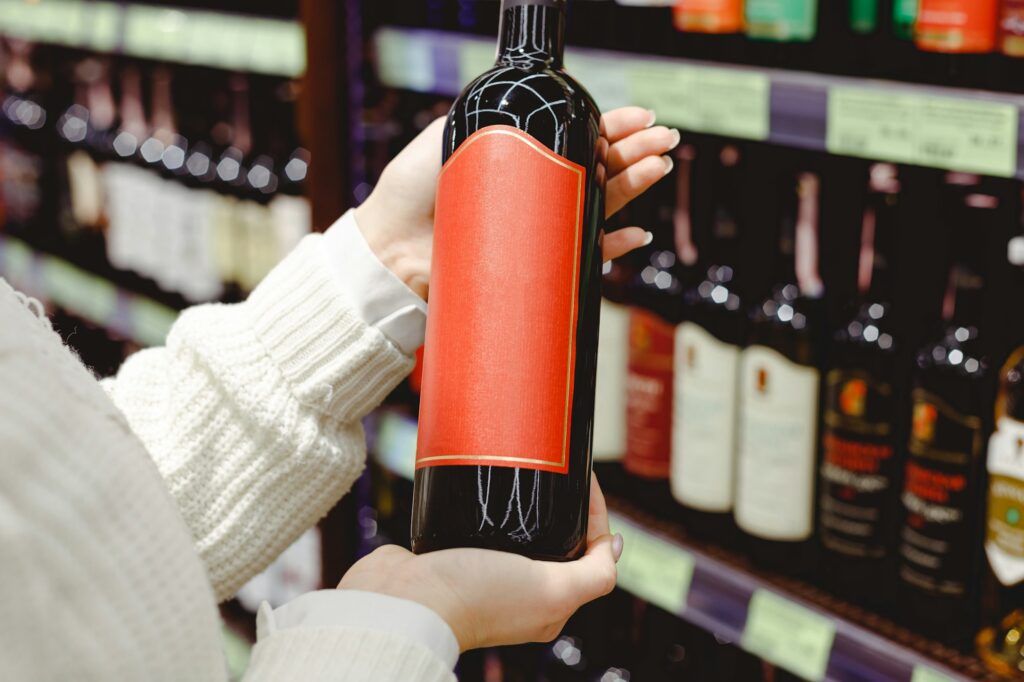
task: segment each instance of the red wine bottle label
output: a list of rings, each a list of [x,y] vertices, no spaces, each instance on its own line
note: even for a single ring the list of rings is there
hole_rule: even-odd
[[[999,420],[996,431],[990,440],[988,454],[989,483],[985,549],[989,564],[995,576],[1004,586],[1011,587],[1024,582],[1024,423],[1003,415]]]
[[[702,511],[722,513],[732,511],[733,499],[740,350],[737,346],[723,342],[696,323],[686,321],[677,327],[675,338],[674,419],[672,427],[671,491],[677,501]]]
[[[919,48],[927,51],[953,53],[985,53],[995,50],[998,21],[998,0],[921,0],[915,30],[916,43]]]
[[[821,534],[824,545],[832,551],[857,558],[878,558],[885,554],[887,540],[883,523],[892,482],[893,438],[892,416],[896,411],[891,384],[876,380],[867,373],[855,370],[833,370],[827,377],[826,406],[824,412],[825,431],[823,437],[824,459],[821,470]]]
[[[674,328],[647,310],[632,309],[630,322],[629,372],[627,382],[627,446],[624,468],[633,475],[654,479],[666,479],[669,475],[671,444],[674,348]]]
[[[744,26],[744,13],[742,0],[679,0],[674,8],[674,20],[675,26],[679,31],[688,32],[716,34],[737,33],[742,31]]]
[[[759,538],[778,541],[801,541],[810,537],[813,529],[813,494],[817,446],[817,423],[820,375],[814,368],[796,363],[773,349],[763,346],[750,346],[742,352],[740,374],[741,405],[735,518],[741,529]]]
[[[1024,57],[1024,0],[1004,0],[1003,5],[1000,25],[1001,35],[1001,51],[1006,55],[1013,57]]]
[[[930,392],[918,389],[913,392],[912,431],[902,497],[902,502],[906,515],[901,535],[900,553],[901,557],[900,576],[907,583],[931,593],[952,596],[964,594],[971,571],[972,514],[978,500],[971,500],[973,459],[980,454],[982,443],[982,420],[976,416],[962,414]]]
[[[426,336],[416,468],[441,465],[491,465],[567,473],[573,399],[586,170],[559,156],[530,135],[509,126],[488,126],[466,139],[442,168],[438,185],[428,323]]]

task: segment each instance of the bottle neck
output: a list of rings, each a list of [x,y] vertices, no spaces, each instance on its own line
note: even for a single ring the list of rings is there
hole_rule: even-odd
[[[551,68],[560,68],[564,62],[566,5],[565,0],[502,0],[502,10],[497,58],[497,64],[524,67],[542,65]]]
[[[947,315],[950,325],[971,327],[979,325],[982,314],[984,299],[984,279],[977,269],[963,264],[957,264],[952,270],[950,276],[950,291],[948,295],[952,298],[947,302]]]
[[[895,251],[895,232],[896,228],[894,212],[890,206],[886,205],[887,197],[880,197],[874,209],[873,239],[871,245],[871,260],[870,281],[866,294],[866,301],[873,303],[888,303],[892,301],[893,281],[893,255]]]

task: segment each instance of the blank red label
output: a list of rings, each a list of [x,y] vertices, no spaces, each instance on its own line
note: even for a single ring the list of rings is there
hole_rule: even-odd
[[[509,126],[490,126],[467,138],[446,163],[439,178],[416,466],[487,465],[527,468],[567,474],[568,470],[586,170],[556,154],[530,135]]]

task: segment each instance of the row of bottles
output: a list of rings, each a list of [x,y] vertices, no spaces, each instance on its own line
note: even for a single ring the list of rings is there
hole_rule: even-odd
[[[1024,54],[1024,3],[1016,0],[789,0],[600,0],[571,3],[568,27],[570,45],[720,61],[932,83],[1020,91],[1021,58]],[[403,0],[396,11],[392,6],[368,9],[369,21],[492,35],[498,22],[498,0]]]
[[[1023,290],[1018,187],[1009,181],[824,157],[708,138],[695,138],[677,154],[676,184],[657,188],[625,217],[630,223],[651,225],[659,236],[647,252],[606,266],[593,457],[604,485],[667,518],[678,519],[693,536],[742,550],[761,565],[816,581],[859,604],[880,610],[937,639],[966,648],[982,616],[992,623],[1022,604],[1024,580],[1024,525],[1020,525],[1024,480],[1017,393],[1022,388],[1020,356],[1005,360],[1024,335],[1015,304]]]
[[[102,275],[176,305],[236,297],[251,289],[311,228],[311,211],[303,190],[311,156],[300,145],[295,132],[295,102],[298,85],[291,81],[88,56],[12,41],[7,43],[0,121],[2,132],[3,230],[36,246],[62,255]]]

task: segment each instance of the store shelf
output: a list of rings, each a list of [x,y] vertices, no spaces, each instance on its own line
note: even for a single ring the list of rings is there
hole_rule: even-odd
[[[860,157],[1007,177],[1024,178],[1020,113],[1024,97],[1004,94],[719,64],[570,47],[566,60],[568,70],[591,91],[603,111],[632,103],[657,110],[661,123],[696,131]],[[387,86],[455,97],[467,82],[494,64],[494,45],[491,39],[428,30],[383,28],[375,36],[380,80]]]
[[[714,546],[697,544],[685,538],[679,529],[633,509],[629,503],[610,498],[612,530],[623,534],[627,548],[619,565],[619,587],[704,629],[806,679],[839,682],[944,682],[984,678],[979,662],[935,644],[877,616],[843,602],[807,584],[782,577],[760,575],[748,566],[743,558]],[[410,479],[415,468],[416,420],[398,411],[383,410],[376,414],[373,429],[374,456],[381,465],[395,474]]]
[[[161,345],[178,314],[175,310],[146,298],[119,288],[107,280],[85,271],[64,260],[38,252],[19,240],[0,235],[0,276],[8,280],[12,286],[26,294],[44,301],[50,301],[115,334],[143,346]]]
[[[109,53],[224,69],[293,77],[301,75],[306,69],[305,34],[300,22],[200,10],[183,10],[147,5],[77,0],[0,0],[0,34],[40,42]]]

